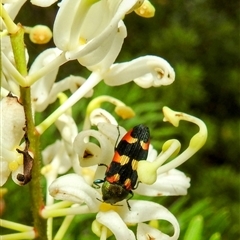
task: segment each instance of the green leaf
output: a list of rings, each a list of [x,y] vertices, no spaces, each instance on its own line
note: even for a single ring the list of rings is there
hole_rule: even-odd
[[[185,240],[201,240],[202,236],[203,224],[203,217],[199,215],[195,217],[191,220],[191,221],[185,234],[184,239]]]
[[[217,232],[218,233],[215,233],[211,236],[209,240],[221,240],[221,234]]]

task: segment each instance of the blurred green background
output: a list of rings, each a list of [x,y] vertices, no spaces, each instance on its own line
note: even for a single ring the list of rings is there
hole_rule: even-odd
[[[164,0],[151,1],[157,10],[154,18],[146,19],[141,18],[134,13],[127,16],[124,21],[127,27],[128,35],[124,43],[123,48],[116,62],[129,61],[137,57],[147,55],[157,55],[167,60],[176,71],[176,81],[171,85],[166,87],[142,89],[133,83],[118,87],[110,87],[102,83],[95,88],[94,97],[105,93],[121,100],[134,109],[136,113],[136,117],[127,121],[119,119],[119,124],[128,129],[137,124],[144,123],[150,127],[152,143],[159,152],[163,142],[173,137],[179,139],[183,145],[182,149],[186,148],[191,137],[198,129],[194,126],[183,121],[177,129],[163,121],[162,107],[166,105],[175,110],[185,112],[200,118],[205,122],[208,128],[209,135],[206,145],[195,156],[178,168],[191,177],[191,186],[187,196],[155,198],[154,200],[169,208],[177,218],[181,226],[181,239],[187,240],[191,239],[191,230],[198,231],[194,236],[198,236],[198,239],[221,239],[225,240],[240,239],[240,211],[239,202],[240,198],[239,151],[239,92],[240,88],[239,57],[239,22],[239,3],[235,1],[211,0],[174,1]],[[10,220],[14,217],[17,221],[31,224],[30,209],[28,198],[28,187],[18,188],[9,181],[6,185],[10,190],[5,199],[7,207],[2,217]],[[24,6],[16,20],[24,25],[47,24],[52,30],[57,5],[44,9],[33,6],[28,2]],[[97,239],[86,226],[90,225],[95,215],[81,217],[77,216],[74,224],[65,239]],[[76,62],[71,62],[61,67],[58,77],[58,81],[70,74],[87,77],[90,73]],[[26,35],[26,45],[29,51],[30,59],[29,67],[37,54],[49,47],[54,46],[53,42],[39,46],[30,42]],[[83,99],[74,108],[74,115],[80,130],[83,123],[86,106],[90,99]],[[42,136],[42,148],[55,141],[59,136],[53,126]],[[57,107],[57,103],[49,107],[47,111],[37,116],[38,123],[48,115],[52,109]],[[106,104],[105,108],[113,111],[113,107]]]

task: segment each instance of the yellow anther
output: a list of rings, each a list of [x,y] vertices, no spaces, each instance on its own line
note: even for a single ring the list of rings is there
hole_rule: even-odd
[[[47,26],[43,25],[37,25],[32,28],[27,28],[26,26],[26,32],[29,32],[29,37],[32,42],[38,44],[43,44],[47,43],[51,40],[52,36],[52,31]]]
[[[149,2],[151,1],[145,0],[144,2],[139,8],[135,9],[135,13],[142,17],[146,18],[150,18],[154,16],[155,14],[155,10],[154,6]]]
[[[118,115],[123,119],[126,119],[131,118],[135,116],[135,112],[132,110],[133,109],[127,106],[116,106],[115,111],[117,114]]]

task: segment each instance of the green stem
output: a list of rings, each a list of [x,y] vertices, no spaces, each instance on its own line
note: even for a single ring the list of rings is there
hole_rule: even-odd
[[[40,216],[40,210],[44,207],[43,194],[40,178],[41,174],[40,173],[41,166],[40,162],[41,158],[41,154],[39,150],[40,142],[40,138],[39,134],[35,131],[35,127],[32,116],[31,103],[31,97],[30,88],[22,88],[21,86],[20,90],[22,103],[24,107],[25,111],[27,126],[27,133],[30,144],[29,150],[33,153],[34,157],[34,161],[32,171],[32,179],[29,184],[30,188],[30,196],[31,208],[34,221],[34,228],[37,233],[38,238],[36,239],[42,240],[47,240],[46,231],[46,220]]]
[[[30,143],[29,148],[34,156],[34,161],[32,171],[32,179],[30,183],[30,194],[32,214],[34,219],[34,229],[36,233],[38,240],[47,240],[46,229],[46,220],[42,218],[39,214],[44,205],[43,198],[43,194],[41,186],[40,177],[40,167],[41,169],[40,163],[41,155],[39,149],[40,136],[36,133],[35,128],[32,109],[31,96],[31,88],[26,88],[20,87],[21,101],[24,107],[25,114],[26,120],[26,126],[27,136]],[[21,75],[26,76],[27,74],[27,67],[25,53],[24,35],[24,31],[20,24],[18,25],[19,29],[14,33],[10,35],[15,61],[16,67]]]

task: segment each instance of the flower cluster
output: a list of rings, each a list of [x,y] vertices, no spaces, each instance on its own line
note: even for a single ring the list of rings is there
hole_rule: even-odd
[[[124,120],[135,115],[134,111],[119,100],[110,96],[100,96],[89,101],[87,108],[82,130],[78,131],[78,124],[72,115],[72,106],[84,97],[88,98],[92,97],[95,86],[101,81],[110,86],[119,86],[133,81],[142,88],[165,86],[171,84],[175,78],[174,70],[167,61],[159,57],[150,55],[120,63],[114,63],[128,34],[123,20],[125,15],[134,11],[142,17],[152,17],[155,9],[148,0],[82,0],[76,1],[68,0],[60,1],[52,32],[48,27],[40,25],[34,27],[17,25],[13,21],[26,0],[10,1],[1,3],[1,61],[0,140],[0,185],[4,185],[11,173],[13,181],[19,185],[30,184],[34,226],[27,226],[5,220],[0,221],[1,226],[19,231],[2,237],[8,239],[63,239],[65,233],[76,215],[95,213],[96,217],[91,226],[93,232],[101,239],[105,239],[112,235],[117,239],[178,239],[180,232],[179,224],[173,214],[156,202],[143,200],[129,200],[130,210],[125,200],[113,205],[103,202],[100,190],[93,187],[94,179],[104,179],[106,168],[100,165],[109,166],[113,157],[115,146],[127,131],[121,126],[113,115],[102,108],[102,103],[107,102],[115,105],[115,113]],[[146,161],[139,161],[136,170],[140,184],[136,189],[131,189],[135,194],[153,197],[175,195],[186,195],[191,180],[182,172],[175,168],[187,160],[203,146],[206,140],[207,132],[205,124],[199,119],[181,112],[176,112],[168,108],[163,108],[164,120],[178,126],[180,119],[199,125],[199,132],[193,136],[187,149],[179,154],[181,144],[178,140],[172,139],[165,142],[159,154],[150,144]],[[56,81],[59,69],[63,63],[75,60],[91,72],[88,78],[70,75],[63,79]],[[52,38],[56,47],[47,49],[37,56],[32,65],[28,68],[28,52],[23,41],[24,34],[28,34],[33,43],[44,44]],[[46,148],[39,154],[39,138],[54,123],[60,134],[60,138]],[[60,106],[41,123],[35,126],[35,112],[43,112],[49,105],[59,99]],[[154,220],[167,220],[174,228],[172,235],[161,232],[159,228],[150,224]],[[60,216],[65,217],[57,233],[52,232],[53,219]],[[56,1],[31,0],[32,4],[47,8]],[[46,180],[46,199],[44,202],[39,179],[42,174]],[[67,90],[71,92],[69,97],[63,92]],[[130,227],[136,226],[136,234]],[[148,215],[144,214],[147,207]],[[169,158],[173,159],[164,164]]]

